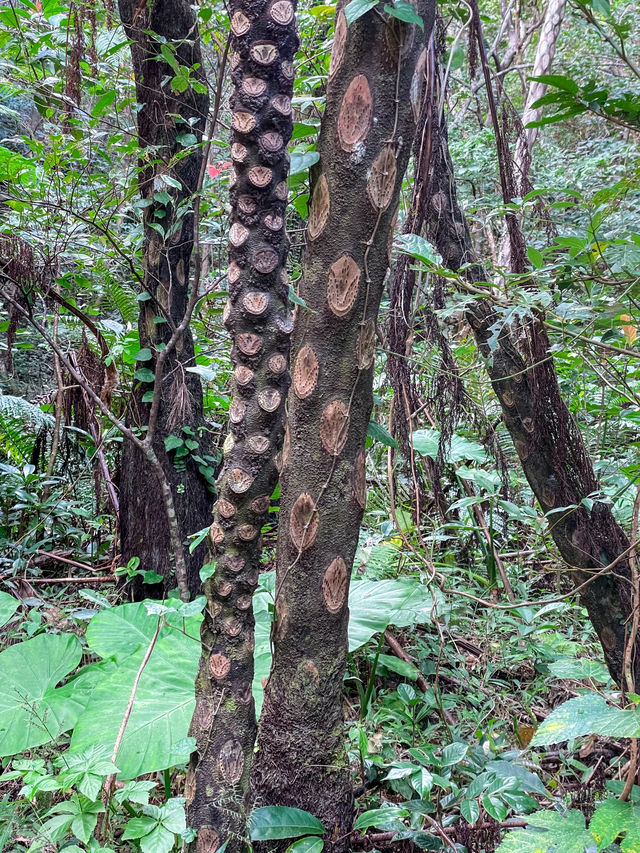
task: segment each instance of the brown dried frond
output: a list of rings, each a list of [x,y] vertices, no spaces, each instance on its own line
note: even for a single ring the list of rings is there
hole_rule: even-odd
[[[192,418],[193,410],[191,395],[186,383],[184,374],[184,370],[180,365],[180,369],[176,373],[169,390],[168,403],[170,407],[167,422],[167,427],[169,431],[173,431],[177,427],[187,422]]]

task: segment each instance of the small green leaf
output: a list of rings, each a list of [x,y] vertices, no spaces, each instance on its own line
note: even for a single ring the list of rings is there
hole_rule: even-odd
[[[116,93],[114,89],[105,93],[98,99],[92,111],[92,116],[95,118],[103,115],[115,101]]]
[[[147,383],[154,382],[155,378],[154,372],[147,368],[140,368],[135,371],[134,376],[135,379],[141,382]]]
[[[145,403],[152,403],[154,399],[154,391],[152,390],[148,390],[150,391],[145,391],[142,397],[142,402]]]
[[[424,32],[424,22],[413,6],[406,0],[395,0],[394,6],[385,5],[384,10],[390,15],[404,22],[415,24]]]
[[[171,203],[172,199],[170,195],[165,191],[162,191],[154,193],[154,200],[159,204],[165,206]]]
[[[344,11],[347,24],[349,26],[354,22],[376,6],[378,5],[378,0],[352,0],[344,7]]]
[[[398,444],[396,441],[385,428],[374,420],[370,420],[368,427],[367,433],[374,441],[378,441],[386,446],[396,449],[398,448]]]
[[[365,830],[370,827],[384,828],[389,822],[400,820],[409,816],[410,812],[405,808],[398,806],[390,806],[388,807],[369,810],[360,815],[354,824],[354,830]]]
[[[134,360],[141,362],[148,361],[152,359],[152,354],[150,348],[141,348],[134,356]]]
[[[169,452],[183,446],[184,442],[183,439],[178,436],[174,435],[168,435],[164,440],[165,450]]]
[[[310,167],[319,161],[320,157],[319,153],[316,151],[309,151],[302,153],[293,153],[291,156],[291,160],[289,176],[293,176],[308,171]]]
[[[288,847],[286,853],[322,853],[324,842],[322,838],[316,837],[305,837],[296,841]]]
[[[477,801],[473,799],[464,799],[460,805],[460,811],[463,818],[470,824],[474,824],[478,819],[480,810]]]
[[[570,78],[564,75],[560,75],[551,74],[527,78],[530,80],[552,86],[575,95],[579,90],[578,84]]]
[[[535,269],[541,269],[544,265],[544,260],[542,254],[536,249],[532,247],[527,247],[527,255],[530,262]]]
[[[451,766],[459,763],[466,755],[469,748],[468,744],[467,744],[457,742],[447,745],[443,750],[441,758],[441,766],[444,767]]]
[[[20,602],[13,596],[0,590],[0,627],[7,623],[18,607]]]
[[[192,133],[185,133],[177,136],[176,139],[179,144],[183,147],[187,148],[196,145],[198,141],[196,136]]]

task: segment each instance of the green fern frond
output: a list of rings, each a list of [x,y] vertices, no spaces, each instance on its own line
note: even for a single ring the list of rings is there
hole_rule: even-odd
[[[104,286],[104,297],[110,308],[118,311],[125,323],[135,324],[137,321],[139,305],[136,299],[136,295],[133,289],[119,282],[112,280],[108,280]]]
[[[20,397],[0,394],[0,453],[17,462],[22,463],[29,460],[37,437],[44,431],[53,431],[55,424],[55,420],[52,415],[42,411],[38,406]]]

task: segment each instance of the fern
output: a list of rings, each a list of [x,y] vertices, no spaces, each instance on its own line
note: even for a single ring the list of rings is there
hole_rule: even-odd
[[[109,307],[119,312],[122,318],[125,323],[135,324],[138,316],[138,303],[136,299],[136,295],[132,288],[111,279],[105,282],[104,289],[104,297]]]
[[[53,431],[55,424],[55,420],[52,415],[44,412],[37,406],[20,397],[0,394],[0,453],[17,462],[22,463],[29,460],[38,436],[45,431]]]

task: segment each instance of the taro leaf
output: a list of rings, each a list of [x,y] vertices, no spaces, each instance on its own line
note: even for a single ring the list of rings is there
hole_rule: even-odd
[[[432,595],[424,584],[408,579],[389,579],[377,581],[362,579],[352,580],[349,597],[349,651],[353,651],[366,643],[375,634],[386,629],[390,625],[404,627],[428,620],[434,603]]]
[[[444,454],[445,462],[452,463],[470,460],[480,463],[486,461],[487,455],[481,444],[454,433],[449,447]],[[414,432],[412,437],[414,450],[419,453],[433,459],[437,457],[440,435],[439,430],[429,429],[422,429]]]
[[[170,623],[175,622],[188,636],[166,625],[162,627],[151,655],[141,675],[132,709],[116,762],[121,771],[120,778],[128,779],[183,763],[189,750],[184,748],[194,707],[194,685],[200,650],[198,638],[201,615],[182,620],[177,613],[167,613],[161,618]],[[87,640],[92,649],[104,658],[115,658],[117,665],[109,675],[95,683],[87,709],[79,716],[70,745],[73,751],[86,749],[92,744],[102,744],[112,751],[141,662],[155,631],[159,617],[148,614],[144,603],[122,605],[96,615],[87,629]]]
[[[11,755],[53,740],[61,733],[73,727],[82,705],[70,697],[64,697],[55,689],[57,684],[80,663],[82,652],[81,644],[74,635],[43,634],[12,646],[0,654],[0,682],[2,686],[0,693],[0,756]]]
[[[313,815],[300,809],[283,806],[266,806],[254,810],[250,815],[249,824],[250,837],[252,841],[262,841],[283,839],[309,835],[320,836],[325,833],[325,826]]]
[[[349,651],[354,651],[370,640],[375,634],[385,630],[390,625],[405,627],[430,620],[434,604],[433,596],[423,584],[409,579],[392,579],[378,580],[354,579],[351,583],[349,598]],[[256,621],[253,694],[256,704],[256,713],[259,714],[263,699],[262,680],[269,675],[271,660],[270,641],[271,609],[273,598],[274,573],[268,572],[261,575],[261,589],[256,592],[253,601],[254,615]],[[438,600],[438,612],[442,613],[442,605]]]
[[[549,670],[557,677],[563,679],[574,679],[579,680],[588,679],[607,684],[610,680],[610,675],[605,665],[598,661],[593,661],[586,658],[572,658],[566,657],[549,664]]]
[[[612,738],[623,737],[640,737],[640,710],[622,710],[608,705],[604,698],[594,693],[589,693],[567,701],[554,710],[539,726],[531,742],[531,746],[546,746],[578,737],[593,734],[598,734]]]
[[[550,850],[556,853],[596,853],[596,844],[592,836],[585,828],[585,819],[581,812],[572,809],[564,816],[557,812],[544,810],[527,817],[530,828],[509,832],[495,853],[546,853]]]
[[[19,605],[19,601],[10,594],[0,591],[0,627],[6,624],[14,614]]]

